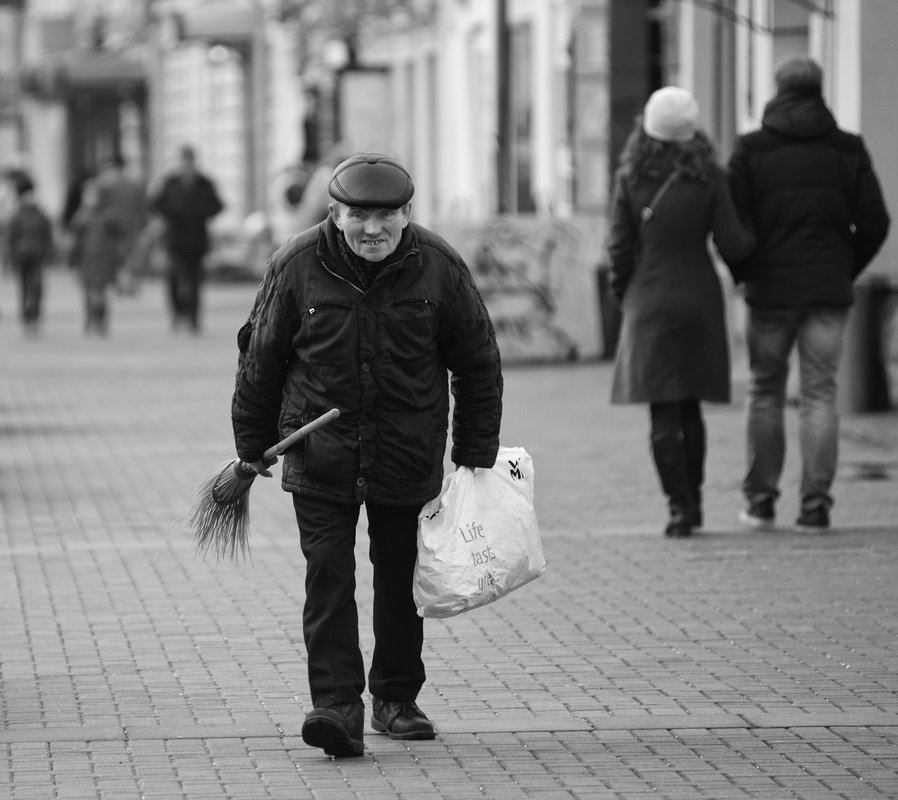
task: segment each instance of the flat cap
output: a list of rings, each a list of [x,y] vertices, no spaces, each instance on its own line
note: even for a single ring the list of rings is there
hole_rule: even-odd
[[[384,155],[373,153],[359,153],[345,160],[334,169],[329,185],[329,194],[336,200],[350,206],[363,207],[398,208],[409,202],[414,192],[414,185],[408,172],[394,159]]]

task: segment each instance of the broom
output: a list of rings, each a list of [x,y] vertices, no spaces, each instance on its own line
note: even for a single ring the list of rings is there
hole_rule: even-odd
[[[214,553],[219,561],[226,557],[236,561],[238,553],[245,558],[248,551],[249,511],[249,490],[257,474],[250,465],[237,458],[220,465],[218,470],[197,488],[195,498],[186,520],[186,527],[194,532],[194,542],[197,553],[204,555],[210,552]],[[300,428],[264,452],[261,459],[263,463],[270,462],[308,434],[339,416],[339,410],[334,408]]]

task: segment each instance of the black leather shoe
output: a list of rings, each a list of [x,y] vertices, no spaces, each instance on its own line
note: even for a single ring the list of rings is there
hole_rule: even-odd
[[[350,703],[323,708],[315,708],[307,715],[302,727],[302,737],[304,742],[310,746],[323,749],[326,754],[339,757],[363,756],[364,752],[363,736],[364,720],[364,706],[360,703]]]
[[[671,508],[669,519],[664,531],[665,535],[671,537],[685,537],[691,535],[693,528],[691,509]]]
[[[391,739],[408,740],[422,740],[435,738],[435,731],[432,723],[413,701],[385,701],[373,697],[372,727],[376,732],[388,733]]]

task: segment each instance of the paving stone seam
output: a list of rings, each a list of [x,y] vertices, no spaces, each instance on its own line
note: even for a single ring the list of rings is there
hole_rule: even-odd
[[[496,734],[581,732],[594,733],[605,731],[673,731],[680,730],[707,731],[738,729],[762,731],[810,728],[831,730],[868,729],[898,729],[898,714],[846,714],[841,721],[838,714],[799,714],[788,717],[777,715],[757,715],[754,722],[751,716],[720,714],[718,719],[692,719],[687,715],[660,716],[644,719],[615,718],[600,720],[577,718],[566,720],[515,720],[514,725],[506,721],[465,721],[449,722],[438,725],[438,734],[450,736],[458,734],[473,735],[484,733]],[[0,744],[14,744],[60,742],[161,741],[176,741],[222,739],[284,739],[300,736],[299,731],[285,730],[278,726],[265,725],[246,727],[224,725],[210,726],[185,726],[177,727],[139,726],[93,728],[72,726],[0,731]]]
[[[5,549],[6,554],[17,556],[46,555],[57,555],[76,552],[109,551],[133,552],[183,549],[185,541],[189,544],[187,532],[178,531],[176,522],[172,529],[166,532],[161,539],[133,542],[65,542],[35,545],[29,544],[14,544]],[[822,534],[797,533],[786,529],[779,531],[777,535],[799,543],[805,539],[824,538],[832,540],[838,537],[849,536],[892,534],[898,533],[894,525],[874,525],[865,527],[841,528]],[[292,536],[258,536],[251,545],[252,550],[276,549],[295,544],[299,540]],[[641,525],[630,528],[619,526],[612,532],[602,532],[602,539],[625,539],[637,532],[657,536],[655,527]],[[726,529],[722,527],[706,533],[704,537],[715,535],[732,537],[734,543],[741,536],[758,536],[753,532],[746,532],[736,528]],[[549,531],[545,533],[553,538],[578,539],[586,536]],[[183,536],[183,542],[169,541],[171,537]],[[15,522],[13,515],[6,513],[7,522]]]

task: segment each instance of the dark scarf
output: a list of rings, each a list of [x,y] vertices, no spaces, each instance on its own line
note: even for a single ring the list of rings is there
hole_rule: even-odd
[[[338,231],[337,242],[341,258],[361,288],[365,291],[369,289],[373,280],[380,268],[381,264],[366,261],[355,254],[350,248],[342,231]]]

